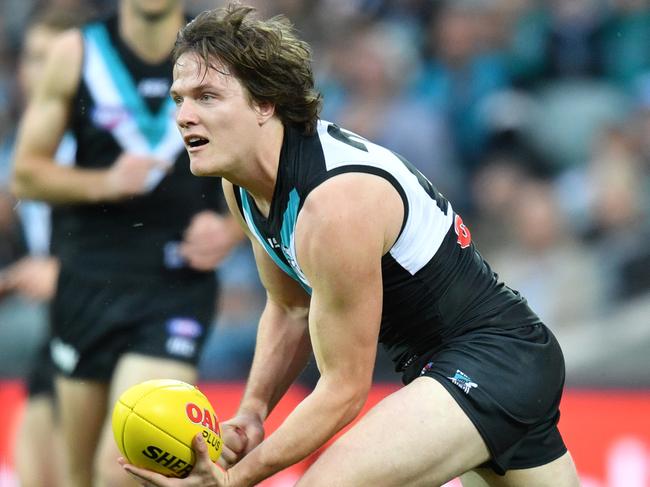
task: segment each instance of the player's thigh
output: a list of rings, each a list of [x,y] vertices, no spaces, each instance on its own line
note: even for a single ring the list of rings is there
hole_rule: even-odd
[[[159,379],[172,379],[181,380],[190,383],[194,383],[197,377],[197,370],[195,365],[170,358],[150,356],[136,353],[126,353],[118,360],[111,383],[110,392],[110,397],[111,407],[123,392],[130,387],[146,380]]]
[[[489,452],[476,428],[444,387],[431,377],[421,377],[384,399],[367,413],[361,420],[330,446],[308,470],[298,484],[302,487],[356,487],[370,484],[374,487],[436,486],[488,460]]]
[[[54,399],[52,395],[41,394],[28,398],[21,420],[15,450],[16,465],[21,487],[39,487],[46,485],[53,487],[63,486],[62,475],[62,439],[58,430],[55,415]]]
[[[490,469],[478,468],[462,479],[464,487],[476,487],[488,485],[490,487],[579,487],[580,485],[574,462],[569,452],[562,456],[544,465],[532,468],[508,470],[504,476],[498,475]],[[478,483],[476,477],[480,479],[486,483]]]
[[[159,379],[176,379],[190,383],[194,383],[197,377],[196,367],[187,363],[170,359],[130,353],[120,358],[116,367],[111,384],[108,402],[108,412],[102,433],[97,467],[101,476],[107,476],[110,472],[120,468],[115,461],[120,454],[113,437],[111,421],[112,408],[122,393],[130,387],[146,380]]]
[[[66,460],[77,468],[85,467],[91,465],[103,425],[106,413],[106,405],[108,394],[108,386],[103,383],[81,379],[76,379],[58,376],[56,380],[56,394],[58,402],[58,411],[60,419],[60,425],[67,451],[75,454],[68,454]]]

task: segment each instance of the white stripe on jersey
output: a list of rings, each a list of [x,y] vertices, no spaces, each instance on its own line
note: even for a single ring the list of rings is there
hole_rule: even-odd
[[[323,150],[327,171],[347,165],[361,165],[379,168],[391,174],[402,187],[407,197],[409,208],[408,216],[402,233],[390,251],[391,256],[412,275],[424,267],[433,257],[440,247],[453,222],[453,211],[450,203],[445,214],[420,184],[416,176],[390,151],[355,134],[351,134],[352,139],[361,142],[369,152],[362,151],[332,137],[327,130],[329,122],[319,120],[318,133]]]
[[[110,67],[105,60],[99,47],[90,36],[85,36],[84,40],[85,54],[83,70],[83,77],[95,105],[93,116],[97,122],[110,132],[124,151],[143,156],[155,157],[171,166],[184,148],[184,144],[176,126],[173,111],[169,112],[164,136],[155,148],[151,148],[146,138],[141,132],[133,115],[126,109],[119,89],[110,73]],[[154,189],[166,175],[167,171],[162,168],[152,168],[146,180],[146,188],[150,191]]]

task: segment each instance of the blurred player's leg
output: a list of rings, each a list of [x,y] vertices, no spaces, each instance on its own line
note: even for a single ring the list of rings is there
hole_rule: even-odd
[[[128,388],[143,381],[154,379],[176,379],[195,384],[197,374],[194,366],[175,360],[132,354],[126,354],[119,360],[113,377],[108,404],[109,410],[101,436],[96,466],[97,474],[93,487],[124,487],[137,485],[123,470],[116,461],[121,455],[115,443],[111,426],[111,408],[120,395]]]
[[[17,472],[21,487],[62,487],[66,484],[63,481],[63,443],[55,411],[54,396],[46,394],[40,394],[33,397],[29,397],[26,403],[18,433],[15,455]]]
[[[71,453],[66,460],[66,487],[91,487],[93,475],[92,467],[93,459],[99,439],[106,412],[108,393],[108,388],[106,384],[86,380],[72,379],[59,376],[56,381],[56,390],[58,398],[63,436],[67,451]]]
[[[19,426],[15,447],[15,459],[18,476],[21,487],[63,487],[65,483],[63,478],[64,468],[64,454],[63,442],[58,413],[55,402],[54,380],[55,370],[49,352],[49,339],[45,339],[34,358],[31,369],[26,380],[27,392],[27,398]]]
[[[482,464],[489,458],[489,452],[477,430],[453,398],[441,384],[428,378],[420,378],[384,399],[327,450],[310,468],[297,485],[301,487],[335,486],[340,487],[367,485],[386,487],[418,486],[427,487],[439,485],[476,465]]]

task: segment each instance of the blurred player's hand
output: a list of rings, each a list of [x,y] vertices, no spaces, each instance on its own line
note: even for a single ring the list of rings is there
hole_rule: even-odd
[[[222,452],[218,462],[225,468],[230,468],[240,460],[264,439],[264,433],[263,422],[257,415],[241,413],[236,416],[228,420],[221,423],[221,428],[223,443]]]
[[[59,264],[57,259],[52,257],[33,257],[29,256],[21,259],[5,269],[4,269],[0,278],[0,294],[10,292],[16,292],[21,294],[32,300],[41,301],[45,301],[51,299],[55,292],[59,269]]]
[[[206,444],[201,435],[199,434],[194,437],[192,446],[196,454],[196,462],[189,476],[183,479],[165,477],[161,474],[144,469],[128,464],[124,458],[119,458],[118,461],[128,473],[134,477],[140,484],[146,487],[156,486],[157,487],[229,487],[233,485],[229,478],[229,474],[216,464],[211,461]]]
[[[195,215],[184,233],[184,237],[179,249],[181,254],[190,267],[202,271],[208,271],[213,269],[224,259],[234,246],[242,240],[243,234],[241,228],[232,217],[224,217],[210,210],[205,210]]]
[[[136,196],[144,194],[153,189],[150,181],[151,175],[157,172],[167,172],[171,167],[167,161],[127,153],[123,153],[108,170],[107,174],[105,191],[107,200],[119,200],[131,196]]]

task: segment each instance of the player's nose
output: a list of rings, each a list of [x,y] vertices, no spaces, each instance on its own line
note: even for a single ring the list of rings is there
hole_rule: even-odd
[[[178,127],[185,128],[192,125],[196,125],[198,122],[198,115],[194,105],[191,100],[186,99],[181,103],[177,107],[176,116],[176,120]]]

